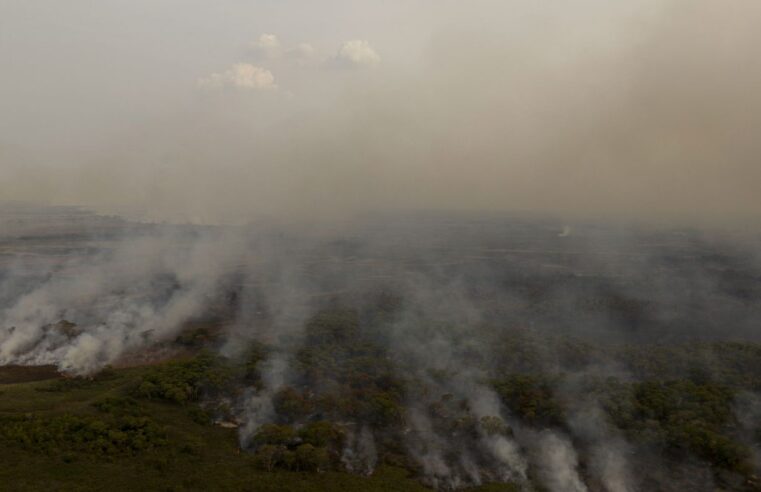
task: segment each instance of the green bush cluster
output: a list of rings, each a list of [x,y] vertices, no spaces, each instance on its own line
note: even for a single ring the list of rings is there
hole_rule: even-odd
[[[748,472],[749,449],[730,437],[736,426],[732,409],[734,393],[727,387],[712,383],[698,384],[689,380],[651,381],[612,385],[602,400],[606,411],[612,422],[634,442],[642,442],[661,448],[666,452],[677,457],[692,453],[718,468],[744,473]]]
[[[191,326],[183,331],[175,340],[175,343],[186,347],[200,349],[210,344],[216,340],[217,335],[211,331],[207,326]]]
[[[189,360],[169,362],[153,368],[143,376],[135,391],[135,395],[143,398],[164,400],[182,404],[198,401],[204,393],[217,394],[229,388],[233,378],[233,368],[221,358],[204,353]]]
[[[484,380],[499,396],[509,416],[534,429],[556,428],[573,434],[568,421],[578,398],[598,402],[613,434],[625,437],[635,453],[645,450],[671,463],[698,458],[720,475],[726,472],[747,478],[752,475],[749,450],[744,443],[761,440],[755,427],[743,431],[732,410],[737,392],[761,390],[761,348],[752,344],[724,343],[692,343],[670,346],[596,345],[560,336],[540,340],[528,332],[495,330],[486,337],[493,337],[494,359],[484,363]],[[405,403],[416,398],[430,403],[417,409],[425,412],[434,432],[448,443],[447,459],[455,460],[461,451],[479,458],[481,440],[498,435],[510,436],[513,430],[499,415],[477,418],[466,399],[450,394],[432,395],[428,377],[444,385],[455,375],[447,371],[429,371],[425,379],[402,373],[382,335],[383,323],[393,318],[396,299],[391,299],[389,309],[368,314],[335,306],[320,311],[306,323],[303,340],[291,363],[290,385],[282,387],[272,396],[276,422],[260,428],[249,445],[256,465],[263,470],[322,471],[339,468],[345,430],[356,424],[372,430],[380,462],[416,469],[408,449],[415,436],[409,433]],[[0,439],[9,444],[49,452],[65,449],[107,456],[123,454],[134,455],[165,445],[167,437],[147,416],[156,409],[177,413],[179,409],[147,401],[186,405],[178,412],[198,423],[208,423],[215,417],[230,415],[229,402],[236,402],[242,388],[262,389],[260,369],[270,350],[266,345],[253,344],[237,359],[227,359],[202,352],[189,359],[171,361],[137,371],[134,376],[118,383],[121,390],[91,404],[97,416],[8,417],[1,420]],[[92,378],[71,378],[35,386],[44,391],[94,393],[108,386],[113,370]],[[632,380],[604,376],[590,364],[613,362]],[[183,440],[168,452],[198,456],[205,443]],[[544,355],[549,352],[558,356],[557,364],[549,364]],[[191,346],[202,333],[193,333],[188,342]],[[569,373],[586,374],[571,380]],[[52,394],[38,397],[59,398],[63,396]]]
[[[239,363],[242,367],[242,375],[244,383],[261,389],[262,384],[259,366],[267,357],[269,350],[265,345],[257,342],[253,342],[248,347],[242,359]]]
[[[28,416],[0,417],[0,439],[6,443],[20,446],[29,450],[54,454],[62,451],[73,452],[84,452],[97,456],[127,454],[135,454],[152,450],[167,444],[165,433],[157,424],[147,417],[138,417],[126,415],[111,419],[104,419],[87,416],[66,415],[52,417]]]
[[[440,435],[458,438],[461,446],[471,445],[482,437],[498,435],[511,436],[513,431],[500,416],[485,416],[478,418],[473,412],[467,400],[458,398],[451,394],[444,394],[437,400],[428,405],[427,414],[434,430]]]
[[[287,425],[268,424],[261,427],[252,439],[256,450],[254,456],[255,461],[258,467],[270,471],[276,468],[295,471],[325,471],[337,464],[344,437],[343,433],[332,423],[324,421],[310,423],[298,429]]]
[[[564,421],[564,412],[562,406],[555,396],[553,379],[544,375],[513,374],[494,382],[493,387],[511,412],[526,423],[535,426],[561,426]]]
[[[103,413],[119,415],[131,415],[136,416],[142,414],[138,401],[130,397],[107,397],[93,403],[92,406]]]
[[[395,371],[384,348],[363,334],[358,314],[354,310],[331,309],[321,311],[306,324],[305,344],[296,355],[296,377],[292,386],[281,388],[273,399],[279,419],[286,423],[304,422],[314,417],[336,420],[349,420],[363,422],[379,429],[400,424],[403,419],[403,408],[404,384]]]

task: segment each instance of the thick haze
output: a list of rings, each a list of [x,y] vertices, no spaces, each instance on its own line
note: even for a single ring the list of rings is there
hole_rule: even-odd
[[[264,217],[310,218],[341,216],[361,211],[405,208],[519,210],[558,214],[760,224],[761,142],[757,134],[761,124],[761,4],[756,0],[516,1],[252,1],[116,1],[0,0],[0,198],[86,205],[141,217],[202,222],[238,222]]]

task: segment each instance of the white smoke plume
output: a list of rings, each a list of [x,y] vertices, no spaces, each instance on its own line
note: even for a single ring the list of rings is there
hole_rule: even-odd
[[[242,399],[243,403],[241,413],[236,419],[242,423],[239,430],[239,440],[242,448],[247,449],[250,445],[250,440],[262,425],[273,422],[277,417],[273,403],[273,396],[287,381],[288,362],[283,356],[275,355],[260,364],[259,368],[263,377],[264,387],[258,391],[247,390]]]
[[[49,272],[46,280],[27,291],[18,292],[16,297],[0,311],[0,363],[55,364],[65,371],[79,374],[91,372],[114,361],[129,351],[161,343],[174,337],[185,322],[203,314],[213,300],[223,276],[239,263],[238,240],[212,235],[186,241],[179,235],[161,233],[125,241],[116,245],[115,249],[92,258],[76,258]],[[77,328],[68,331],[57,325],[63,320],[74,323]],[[15,278],[11,277],[5,281],[14,284]]]
[[[547,430],[536,434],[536,452],[538,453],[535,463],[543,482],[551,492],[588,492],[587,488],[579,476],[578,467],[578,456],[572,444],[568,438],[555,432]]]
[[[631,446],[608,423],[605,415],[599,405],[594,402],[585,402],[575,398],[574,408],[568,419],[568,426],[573,435],[586,444],[588,456],[588,466],[589,474],[596,478],[609,492],[633,492],[639,489],[635,480],[632,465],[629,461],[629,455],[633,454]],[[578,388],[565,388],[572,399]],[[577,376],[582,381],[583,377]]]
[[[348,471],[365,475],[370,475],[374,472],[378,459],[377,449],[372,431],[369,427],[363,425],[358,434],[350,433],[347,437],[347,444],[344,449],[342,455],[341,460]]]

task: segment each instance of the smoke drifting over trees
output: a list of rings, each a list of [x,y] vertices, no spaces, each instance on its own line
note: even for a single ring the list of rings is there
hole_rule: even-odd
[[[77,215],[78,232],[4,237],[0,364],[53,364],[72,375],[90,375],[109,364],[132,365],[205,351],[195,362],[158,366],[136,389],[137,397],[201,405],[213,420],[238,427],[241,447],[253,453],[262,469],[327,470],[335,467],[361,474],[372,473],[378,463],[406,466],[427,484],[444,490],[498,481],[557,490],[710,490],[714,483],[733,488],[752,481],[758,462],[756,435],[756,396],[761,356],[758,350],[760,271],[754,236],[733,237],[685,229],[622,228],[596,223],[564,224],[546,220],[449,213],[367,218],[329,230],[151,225]],[[18,205],[15,217],[45,217]]]
[[[753,1],[663,0],[549,2],[424,0],[413,5],[329,0],[320,5],[272,4],[204,6],[140,1],[118,6],[9,1],[0,10],[0,367],[52,365],[67,377],[39,390],[55,392],[106,380],[110,371],[136,370],[116,398],[97,402],[96,411],[110,416],[107,425],[88,416],[0,416],[0,446],[49,452],[62,447],[119,457],[167,447],[171,438],[139,411],[146,402],[188,408],[195,422],[236,428],[239,445],[258,470],[371,475],[380,467],[397,467],[430,487],[449,490],[500,482],[531,491],[758,490],[761,449],[761,266],[759,220],[761,96],[760,3]]]

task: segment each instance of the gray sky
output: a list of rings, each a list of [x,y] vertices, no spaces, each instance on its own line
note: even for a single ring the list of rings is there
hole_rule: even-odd
[[[754,0],[529,1],[523,0],[320,1],[0,0],[0,198],[79,204],[151,218],[205,222],[246,221],[262,217],[334,217],[373,209],[416,208],[528,210],[571,215],[759,224],[761,182],[761,49],[761,4]]]

